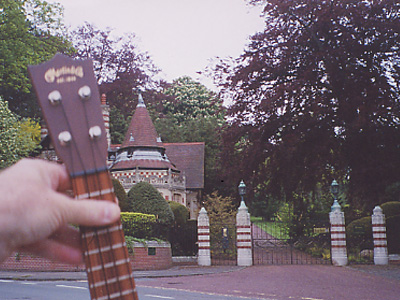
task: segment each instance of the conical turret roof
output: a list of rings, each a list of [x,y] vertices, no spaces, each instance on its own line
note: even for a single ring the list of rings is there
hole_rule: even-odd
[[[121,148],[132,147],[163,147],[161,140],[158,135],[145,105],[141,94],[139,94],[139,101],[134,114],[132,118],[131,122],[125,136],[124,142],[122,143]]]
[[[139,102],[137,106],[128,129],[125,135],[124,141],[118,151],[116,162],[112,167],[112,170],[122,170],[139,168],[144,169],[171,169],[179,172],[176,167],[168,158],[165,153],[165,148],[160,138],[159,137],[145,105],[142,96],[139,94]]]

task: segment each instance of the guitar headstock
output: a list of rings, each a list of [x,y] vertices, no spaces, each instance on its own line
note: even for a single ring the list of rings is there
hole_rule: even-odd
[[[39,65],[28,67],[33,84],[56,151],[66,165],[70,175],[75,176],[92,173],[103,170],[107,167],[106,161],[107,155],[107,138],[100,103],[100,97],[96,80],[94,75],[92,60],[76,60],[57,53],[52,59]]]

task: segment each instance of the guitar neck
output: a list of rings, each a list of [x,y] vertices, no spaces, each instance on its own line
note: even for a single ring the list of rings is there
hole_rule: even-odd
[[[89,288],[92,300],[109,300],[113,299],[124,300],[138,300],[138,297],[133,276],[131,266],[123,232],[121,222],[118,221],[108,226],[102,227],[80,227],[83,252],[84,259],[88,276]],[[99,173],[72,178],[73,188],[76,199],[96,199],[116,202],[116,200],[110,175],[108,171],[104,171]]]

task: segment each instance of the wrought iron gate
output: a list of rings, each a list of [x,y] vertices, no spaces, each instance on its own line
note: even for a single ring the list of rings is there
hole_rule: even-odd
[[[283,264],[330,264],[330,257],[329,250],[320,249],[317,249],[315,241],[323,238],[325,243],[326,238],[328,237],[328,249],[329,249],[329,238],[325,228],[324,229],[320,228],[320,232],[314,230],[312,236],[308,237],[305,236],[298,239],[289,238],[288,230],[282,226],[282,223],[278,222],[265,222],[263,223],[252,224],[253,256],[253,261],[254,265]]]
[[[236,265],[237,261],[236,236],[236,223],[210,223],[210,243],[211,257],[212,265]]]

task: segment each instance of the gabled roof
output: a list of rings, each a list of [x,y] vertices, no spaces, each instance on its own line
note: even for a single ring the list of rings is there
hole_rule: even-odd
[[[204,168],[205,146],[205,142],[199,142],[197,143],[165,143],[163,144],[166,150],[166,154],[172,163],[176,165],[178,169],[186,175],[186,189],[200,189],[204,188]]]
[[[162,147],[162,143],[157,133],[143,100],[141,95],[139,95],[139,102],[137,106],[128,129],[125,136],[124,140],[121,146],[121,149],[129,147]]]

